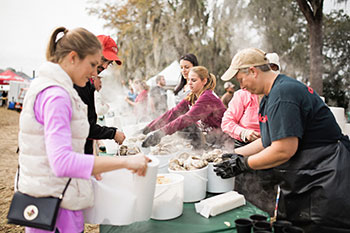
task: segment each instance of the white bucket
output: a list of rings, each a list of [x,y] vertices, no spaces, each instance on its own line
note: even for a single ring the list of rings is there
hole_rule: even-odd
[[[234,185],[235,179],[234,177],[228,179],[224,179],[219,176],[218,177],[214,171],[214,163],[209,163],[208,166],[208,182],[207,191],[211,193],[221,193],[231,191],[234,189]]]
[[[177,174],[172,174],[166,173],[168,174],[158,174],[158,177],[163,176],[167,179],[169,179],[169,183],[163,184],[156,184],[155,195],[154,195],[152,215],[151,216],[152,219],[161,220],[167,220],[175,218],[179,216],[183,213],[184,184],[184,176]]]
[[[169,154],[167,155],[152,155],[155,157],[159,160],[158,173],[169,173],[168,169],[169,165],[169,161],[177,155],[175,154]]]
[[[91,177],[94,193],[94,205],[90,208],[84,209],[84,218],[87,223],[96,224],[119,225],[128,225],[140,221],[146,221],[150,219],[152,212],[153,201],[156,184],[157,171],[159,163],[158,159],[152,156],[148,156],[152,161],[148,165],[147,171],[145,176],[139,176],[126,169],[121,169],[108,172],[102,174],[102,180],[98,181]]]
[[[184,176],[184,202],[195,202],[204,199],[206,196],[207,181],[208,181],[207,177],[208,173],[208,166],[205,167],[200,169],[185,171],[179,171],[171,170],[170,168],[168,169],[169,173],[173,173],[178,174]]]

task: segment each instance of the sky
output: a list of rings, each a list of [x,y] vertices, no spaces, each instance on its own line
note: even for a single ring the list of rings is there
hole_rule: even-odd
[[[52,32],[56,27],[63,26],[69,29],[73,29],[79,27],[83,27],[97,35],[101,34],[105,34],[109,35],[110,31],[103,28],[104,21],[93,15],[87,15],[86,7],[92,6],[85,0],[0,0],[1,9],[0,20],[0,69],[4,70],[9,67],[13,68],[17,71],[21,71],[32,77],[34,69],[36,71],[45,60],[46,47],[50,36]]]
[[[1,9],[0,20],[0,69],[5,69],[9,67],[13,68],[17,71],[21,71],[32,77],[34,69],[36,71],[45,60],[45,53],[48,40],[51,33],[56,27],[61,26],[71,29],[78,27],[84,27],[96,35],[103,34],[110,35],[112,31],[103,27],[105,22],[94,15],[87,15],[86,7],[91,7],[87,0],[0,0]],[[350,13],[350,0],[346,5],[335,4],[335,0],[324,0],[324,12],[329,12],[331,8],[344,8],[349,15]]]

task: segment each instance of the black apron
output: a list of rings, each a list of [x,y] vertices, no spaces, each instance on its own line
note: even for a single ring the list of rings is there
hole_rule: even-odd
[[[333,232],[350,232],[350,153],[342,141],[336,143],[320,147],[299,151],[287,162],[273,169],[279,178],[281,191],[278,212],[278,219],[287,219],[295,225],[302,227],[308,232]]]

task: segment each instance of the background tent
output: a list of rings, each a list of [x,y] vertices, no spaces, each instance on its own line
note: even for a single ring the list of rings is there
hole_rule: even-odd
[[[178,84],[181,70],[179,63],[176,60],[173,62],[159,73],[156,75],[152,77],[146,82],[150,87],[155,86],[156,86],[156,84],[155,80],[158,75],[162,75],[165,77],[166,85],[167,86],[175,86]]]
[[[19,76],[15,73],[10,70],[7,70],[1,73],[0,74],[0,85],[9,85],[10,81],[19,81],[24,82],[25,80],[25,79]]]

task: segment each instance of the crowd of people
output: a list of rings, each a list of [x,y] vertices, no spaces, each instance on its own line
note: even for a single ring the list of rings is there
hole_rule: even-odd
[[[137,115],[146,112],[152,119],[142,119],[151,121],[142,130],[146,137],[141,146],[148,147],[157,145],[164,136],[176,133],[189,140],[195,149],[230,148],[231,153],[223,155],[227,160],[215,165],[215,173],[223,178],[238,177],[239,192],[258,192],[267,188],[270,196],[276,195],[274,185],[281,185],[278,219],[287,219],[308,232],[346,232],[349,227],[350,200],[347,194],[350,189],[349,177],[350,173],[350,141],[341,131],[334,117],[327,106],[313,89],[298,81],[280,73],[279,55],[252,48],[239,51],[233,58],[230,66],[221,78],[225,83],[225,93],[221,100],[214,90],[217,83],[216,76],[205,67],[200,65],[195,54],[186,54],[179,59],[181,69],[180,82],[175,88],[176,106],[169,110],[166,103],[165,76],[156,77],[156,86],[151,88],[143,80],[135,80],[129,83],[129,93],[125,100]],[[111,37],[103,35],[96,36],[83,28],[71,30],[59,26],[51,35],[46,53],[47,62],[42,65],[37,78],[33,80],[26,95],[20,119],[19,146],[19,169],[18,190],[32,196],[55,196],[62,191],[69,178],[72,178],[59,210],[55,232],[84,232],[84,218],[82,210],[93,205],[93,195],[89,178],[94,175],[97,180],[101,179],[101,173],[117,169],[126,168],[141,176],[145,175],[149,158],[142,154],[131,157],[120,157],[98,156],[93,152],[93,140],[112,139],[121,145],[126,137],[118,128],[98,125],[97,119],[108,111],[108,106],[99,95],[102,78],[109,75],[107,67],[112,63],[123,65],[118,56],[118,47]],[[264,185],[258,186],[258,190],[250,190],[248,178]],[[241,89],[235,91],[233,83],[227,82],[233,78],[237,79]],[[37,229],[27,227],[25,232],[43,232]]]

